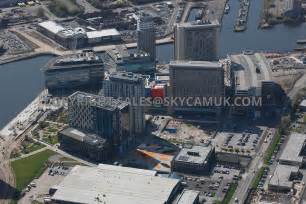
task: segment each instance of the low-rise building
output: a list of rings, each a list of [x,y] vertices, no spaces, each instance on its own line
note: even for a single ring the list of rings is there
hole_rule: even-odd
[[[59,136],[60,146],[60,147],[70,152],[79,154],[79,155],[87,158],[94,161],[99,162],[103,162],[108,160],[111,156],[110,147],[106,139],[102,138],[99,136],[95,134],[89,133],[73,128],[67,128],[59,132],[58,138]]]
[[[121,36],[119,32],[115,29],[95,30],[89,30],[83,27],[75,27],[75,28],[64,26],[54,21],[45,21],[37,24],[37,30],[46,36],[50,38],[58,43],[64,47],[71,49],[82,48],[88,46],[93,46],[93,45],[119,41],[121,40]]]
[[[214,149],[211,145],[205,146],[198,146],[186,145],[175,157],[172,162],[171,166],[173,171],[196,174],[206,174],[210,171],[212,164],[214,160]]]
[[[299,171],[299,167],[297,166],[293,166],[278,164],[269,182],[268,186],[269,190],[281,192],[291,192],[289,191],[293,188],[294,180],[300,180],[301,176],[300,177],[301,173]]]
[[[181,195],[178,197],[177,198],[173,204],[198,204],[199,202],[199,191],[191,190],[184,189]]]
[[[74,204],[79,203],[98,203],[117,204],[121,203],[128,204],[138,204],[142,203],[159,204],[171,204],[173,201],[180,192],[181,188],[181,184],[179,179],[168,178],[157,176],[156,171],[146,170],[110,165],[101,164],[97,167],[75,166],[67,176],[63,180],[60,184],[51,189],[56,192],[52,195],[51,200],[55,203],[59,204],[68,203]]]
[[[281,164],[288,165],[297,166],[301,167],[305,165],[306,164],[305,159],[306,159],[305,148],[306,134],[294,133],[292,133],[289,137],[289,139],[279,159],[279,163]]]
[[[103,30],[93,31],[86,32],[86,35],[88,40],[88,44],[92,45],[94,44],[105,43],[103,42],[117,41],[121,40],[120,33],[115,29],[107,29]]]
[[[305,99],[303,100],[302,100],[299,106],[300,110],[304,112],[306,112],[306,99]]]

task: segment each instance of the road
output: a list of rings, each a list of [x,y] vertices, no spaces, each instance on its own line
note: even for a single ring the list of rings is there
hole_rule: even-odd
[[[254,177],[256,176],[259,170],[263,165],[263,161],[265,153],[269,146],[275,133],[275,129],[273,128],[268,128],[265,133],[263,139],[265,139],[268,134],[271,133],[272,137],[270,136],[266,143],[263,143],[260,148],[254,159],[252,161],[248,169],[242,177],[242,178],[239,182],[238,186],[235,193],[232,198],[231,203],[235,203],[235,198],[237,198],[239,202],[240,203],[244,203],[244,202],[247,197],[249,188],[250,188]]]
[[[251,187],[251,183],[253,179],[257,174],[259,170],[263,165],[264,154],[269,146],[274,137],[276,130],[274,129],[270,129],[268,130],[272,133],[272,137],[269,137],[269,139],[267,143],[263,143],[258,153],[254,159],[252,161],[250,167],[246,173],[245,174],[245,175],[239,183],[238,187],[231,201],[231,203],[235,203],[234,199],[236,198],[239,200],[239,204],[244,202],[246,198],[248,193],[248,189]],[[295,84],[291,91],[287,94],[291,99],[298,94],[298,92],[302,89],[306,87],[306,74],[304,74]]]

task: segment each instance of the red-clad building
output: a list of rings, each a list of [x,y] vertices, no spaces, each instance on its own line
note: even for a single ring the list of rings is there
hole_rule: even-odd
[[[158,97],[163,98],[166,96],[165,89],[166,87],[165,86],[167,85],[163,84],[157,84],[153,86],[151,90],[151,97],[154,98]]]

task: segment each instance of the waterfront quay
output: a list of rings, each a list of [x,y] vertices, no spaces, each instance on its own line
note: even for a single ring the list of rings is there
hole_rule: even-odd
[[[241,32],[246,30],[247,29],[247,25],[249,12],[250,4],[250,0],[240,0],[240,7],[238,12],[238,16],[234,27],[234,31],[237,32]]]

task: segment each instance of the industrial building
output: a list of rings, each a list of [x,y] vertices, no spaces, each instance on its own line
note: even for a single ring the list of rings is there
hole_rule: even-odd
[[[108,63],[110,65],[110,69],[118,71],[122,71],[138,73],[151,73],[155,72],[155,65],[154,61],[152,61],[150,54],[146,52],[137,50],[130,53],[126,47],[126,46],[121,45],[117,45],[114,49],[108,50],[106,51],[107,55],[110,59]]]
[[[294,181],[300,181],[302,177],[301,171],[300,173],[299,171],[299,167],[297,166],[293,166],[278,164],[269,182],[268,186],[269,190],[286,193],[290,192],[293,188]]]
[[[279,163],[281,164],[302,167],[305,165],[306,152],[305,145],[306,138],[306,134],[295,133],[291,133],[289,137],[289,139],[279,159]]]
[[[46,65],[43,70],[45,78],[45,86],[51,94],[69,94],[75,91],[82,90],[93,91],[97,91],[102,88],[102,83],[104,76],[104,64],[102,59],[94,53],[85,52],[87,53],[75,54],[54,58],[49,61]]]
[[[68,106],[69,126],[73,128],[79,129],[83,131],[90,132],[94,133],[107,140],[110,144],[115,153],[123,153],[135,144],[135,139],[130,129],[130,115],[129,104],[123,101],[118,100],[108,97],[81,92],[77,92],[68,97]]]
[[[60,184],[51,188],[49,192],[54,192],[51,198],[52,202],[57,204],[70,203],[98,203],[117,204],[121,203],[128,204],[138,204],[142,203],[159,204],[171,204],[180,193],[182,187],[179,179],[169,178],[157,176],[156,171],[137,169],[133,168],[101,164],[97,167],[75,166],[67,176],[63,180]],[[194,201],[189,199],[190,203],[197,203]]]
[[[218,34],[220,26],[218,21],[211,21],[213,22],[205,21],[198,21],[194,22],[190,22],[180,23],[176,25],[174,35],[175,39],[174,48],[174,59],[177,60],[203,61],[212,61],[217,60],[218,56],[218,50],[217,52],[218,42]]]
[[[130,103],[130,116],[129,120],[130,124],[130,129],[134,134],[139,135],[143,133],[145,126],[144,108],[141,102],[141,98],[145,96],[145,79],[142,75],[129,72],[115,72],[106,76],[104,83],[104,95],[107,97],[119,98],[126,101]]]
[[[60,130],[58,137],[59,137],[60,147],[61,148],[65,150],[70,152],[79,154],[80,156],[85,157],[93,161],[100,162],[104,162],[108,160],[111,156],[110,147],[106,139],[100,137],[100,136],[93,134],[84,132],[77,129],[71,128],[67,128],[61,131]]]
[[[116,29],[94,30],[87,30],[86,28],[80,27],[73,28],[71,27],[66,27],[53,21],[45,21],[37,24],[37,30],[48,37],[55,41],[64,47],[71,49],[84,48],[82,47],[90,46],[103,43],[108,42],[120,41],[121,39],[120,33]]]
[[[149,54],[152,61],[155,62],[156,58],[156,54],[155,35],[155,30],[153,18],[148,14],[147,14],[143,12],[138,16],[136,17],[137,21],[137,47],[138,51],[143,51]]]
[[[214,149],[211,145],[205,146],[194,146],[190,145],[192,146],[187,146],[182,149],[181,150],[175,157],[172,162],[172,163],[171,167],[173,171],[186,173],[199,174],[208,174],[212,166],[214,160],[215,154]]]
[[[199,61],[171,61],[169,66],[170,70],[170,93],[173,98],[182,97],[180,98],[185,98],[189,97],[193,98],[192,105],[184,104],[179,104],[178,107],[174,107],[175,111],[183,110],[196,111],[202,111],[215,113],[220,112],[221,108],[220,106],[218,107],[214,103],[206,105],[202,103],[204,97],[208,98],[212,97],[219,100],[220,98],[224,97],[224,70],[221,64],[217,62]],[[197,107],[197,103],[196,99],[200,99],[201,101]],[[211,101],[214,102],[215,100]]]

